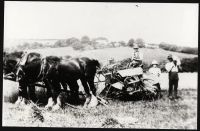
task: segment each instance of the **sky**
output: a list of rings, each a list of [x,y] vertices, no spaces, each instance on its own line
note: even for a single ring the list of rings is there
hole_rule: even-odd
[[[4,21],[4,40],[9,39],[66,39],[72,37],[80,38],[86,35],[91,38],[100,37],[105,37],[112,41],[120,41],[122,40],[126,42],[131,38],[135,39],[142,38],[147,43],[154,43],[158,44],[161,42],[165,42],[181,46],[198,47],[198,4],[168,3],[132,3],[92,2],[28,2],[20,1],[22,2],[7,1],[5,2]]]

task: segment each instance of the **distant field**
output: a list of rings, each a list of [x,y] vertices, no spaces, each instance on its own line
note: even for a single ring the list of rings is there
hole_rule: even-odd
[[[105,49],[90,50],[84,51],[76,51],[74,50],[70,47],[64,47],[60,48],[52,48],[42,49],[30,50],[40,52],[45,55],[52,55],[63,56],[67,55],[76,56],[87,56],[93,58],[94,58],[105,64],[107,63],[110,58],[114,58],[117,61],[122,60],[127,58],[131,58],[132,52],[133,54],[133,49],[128,47],[109,48]],[[160,49],[151,49],[145,48],[140,50],[143,52],[144,58],[144,62],[151,63],[153,59],[160,61],[166,60],[166,59],[169,54],[173,54],[177,56],[181,59],[182,58],[190,58],[197,57],[197,55],[188,54],[182,53],[173,52]]]

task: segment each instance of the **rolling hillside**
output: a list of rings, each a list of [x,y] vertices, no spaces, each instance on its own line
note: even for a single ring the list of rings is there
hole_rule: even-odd
[[[31,50],[29,51],[34,51],[42,53],[44,55],[51,55],[64,56],[68,55],[73,56],[87,56],[91,58],[94,58],[100,61],[101,63],[106,64],[110,58],[114,58],[115,61],[119,61],[128,58],[130,58],[133,52],[133,49],[128,47],[109,48],[105,49],[92,50],[80,51],[76,51],[74,50],[70,47],[64,47],[60,48],[51,48],[41,49]],[[145,62],[149,64],[154,59],[158,61],[162,61],[167,59],[168,54],[172,54],[177,56],[181,59],[184,58],[188,58],[199,57],[196,55],[181,53],[173,52],[160,49],[153,49],[144,48],[140,49],[143,52],[144,60],[144,62]]]

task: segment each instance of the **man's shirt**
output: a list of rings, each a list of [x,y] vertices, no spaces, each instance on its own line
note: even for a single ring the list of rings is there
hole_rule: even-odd
[[[153,74],[154,75],[159,77],[161,75],[161,71],[160,68],[156,67],[152,67],[149,69],[149,73]]]
[[[178,72],[178,68],[177,65],[174,64],[174,62],[170,62],[166,64],[165,67],[168,73],[169,72],[171,71],[172,72]]]
[[[155,83],[159,83],[160,79],[159,80],[161,73],[161,72],[160,68],[156,67],[151,67],[149,70],[149,72],[152,76],[154,79]]]
[[[137,59],[142,60],[143,58],[143,54],[141,52],[137,51],[138,52],[134,52],[132,56],[131,60]]]

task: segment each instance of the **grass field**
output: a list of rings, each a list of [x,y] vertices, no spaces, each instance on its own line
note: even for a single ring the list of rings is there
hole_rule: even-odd
[[[163,98],[155,101],[140,101],[132,102],[134,101],[127,102],[112,100],[109,101],[109,108],[100,105],[93,109],[74,109],[70,107],[66,106],[65,109],[56,111],[42,111],[42,115],[44,118],[44,122],[39,121],[38,119],[34,118],[29,114],[30,110],[28,107],[16,107],[10,103],[4,103],[3,122],[3,126],[14,126],[37,127],[82,127],[105,128],[143,128],[174,129],[197,129],[197,91],[192,89],[183,89],[179,91],[182,98],[177,101],[169,101],[166,96],[166,91],[163,92],[164,95]]]
[[[153,101],[129,101],[109,100],[109,106],[108,108],[102,105],[100,105],[93,109],[83,109],[82,106],[83,105],[77,106],[82,109],[75,109],[65,105],[65,108],[57,111],[50,111],[44,110],[44,107],[41,107],[42,111],[42,116],[44,117],[44,121],[42,122],[37,119],[33,118],[30,114],[30,110],[29,106],[20,107],[16,107],[14,104],[6,102],[3,103],[3,126],[15,126],[38,127],[82,127],[105,128],[155,128],[164,129],[168,128],[173,129],[196,129],[197,127],[197,77],[197,73],[185,73],[181,74],[180,73],[179,91],[178,93],[181,98],[176,101],[170,101],[167,97],[167,74],[162,74],[162,79],[161,83],[163,96],[161,99]],[[4,85],[4,93],[6,93],[5,87],[11,87],[16,89],[16,83],[12,83],[12,85],[7,85],[8,86]]]
[[[40,52],[41,54],[48,55],[52,55],[63,56],[67,55],[76,56],[87,56],[91,58],[94,58],[100,61],[101,63],[106,64],[110,58],[114,58],[117,62],[118,61],[128,58],[131,58],[133,51],[133,49],[128,47],[109,48],[105,49],[92,50],[82,51],[76,51],[69,47],[63,47],[61,48],[54,48],[42,49],[30,50],[33,51]],[[197,55],[188,54],[182,53],[173,52],[160,49],[153,49],[143,48],[142,47],[141,52],[143,52],[144,62],[148,63],[148,64],[152,62],[153,59],[160,61],[166,60],[166,59],[169,54],[173,54],[177,56],[181,59],[182,58],[190,58],[197,57]]]

